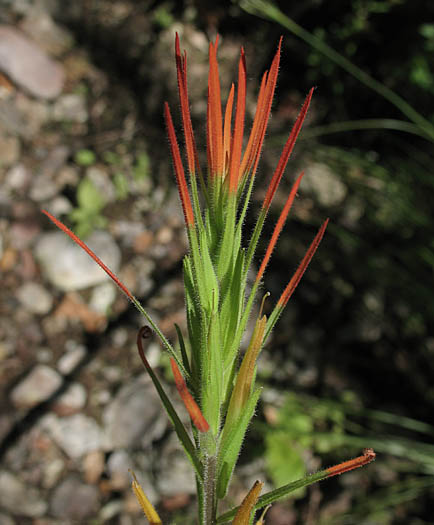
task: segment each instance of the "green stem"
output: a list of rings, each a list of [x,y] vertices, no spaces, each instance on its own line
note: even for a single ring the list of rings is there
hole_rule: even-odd
[[[217,459],[216,455],[209,455],[207,454],[204,459],[204,473],[203,496],[203,512],[202,525],[216,525],[216,481]]]

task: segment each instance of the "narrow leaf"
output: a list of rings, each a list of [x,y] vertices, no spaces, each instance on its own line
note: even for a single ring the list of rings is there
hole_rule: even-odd
[[[176,411],[166,394],[158,378],[152,369],[145,356],[142,341],[143,337],[148,337],[150,329],[148,326],[143,326],[139,331],[137,337],[137,345],[139,354],[144,365],[151,378],[166,411],[173,424],[178,437],[199,478],[203,480],[202,466],[197,455],[194,445]]]

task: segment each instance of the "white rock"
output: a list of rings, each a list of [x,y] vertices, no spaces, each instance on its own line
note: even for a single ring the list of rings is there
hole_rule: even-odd
[[[26,282],[16,291],[17,297],[23,306],[31,313],[42,315],[47,313],[51,310],[53,302],[52,295],[39,284],[32,282]]]
[[[94,419],[81,414],[76,414],[71,416],[60,418],[53,418],[49,420],[48,429],[54,440],[64,451],[71,459],[77,459],[81,457],[85,454],[91,451],[100,449],[102,442],[102,435],[100,427]]]
[[[34,367],[30,373],[12,390],[11,399],[15,406],[22,408],[30,408],[48,399],[62,384],[62,377],[56,371],[45,365],[40,364]]]
[[[4,509],[10,512],[19,514],[28,517],[40,517],[47,511],[47,505],[37,490],[26,485],[17,476],[3,469],[0,473],[0,506]]]
[[[347,187],[340,179],[337,174],[332,171],[327,165],[319,163],[312,163],[308,165],[302,184],[302,190],[310,191],[315,197],[320,204],[326,207],[338,206],[345,198],[347,194]]]
[[[49,58],[39,47],[37,43],[29,39],[22,33],[13,27],[4,25],[0,27],[0,70],[4,71],[12,80],[35,96],[48,99],[53,98],[59,95],[63,87],[64,75],[63,67],[58,63]]]
[[[48,280],[60,289],[64,291],[80,290],[103,282],[109,279],[108,275],[77,245],[62,232],[45,233],[39,238],[35,250],[36,256]],[[85,240],[88,245],[114,273],[118,272],[121,258],[120,250],[114,240],[107,232],[98,231],[93,233]]]
[[[105,450],[111,450],[131,447],[140,443],[143,448],[162,435],[167,425],[165,415],[161,408],[161,403],[152,383],[147,375],[144,374],[133,382],[121,388],[115,399],[104,409],[103,418],[105,429],[104,435],[105,439],[104,446]]]
[[[71,383],[62,395],[58,397],[54,405],[54,409],[58,414],[63,415],[70,415],[79,411],[85,406],[87,398],[87,393],[84,387],[79,383]]]
[[[86,353],[86,348],[83,346],[77,346],[77,347],[65,352],[60,358],[57,364],[57,367],[60,373],[66,375],[72,372],[84,357]]]
[[[68,121],[80,123],[86,122],[88,117],[86,106],[86,101],[82,95],[74,94],[65,94],[58,98],[53,107],[53,118],[58,121]]]
[[[107,282],[97,286],[93,289],[91,297],[89,303],[89,307],[94,311],[105,315],[108,313],[111,306],[115,300],[117,293],[117,289],[113,282]]]

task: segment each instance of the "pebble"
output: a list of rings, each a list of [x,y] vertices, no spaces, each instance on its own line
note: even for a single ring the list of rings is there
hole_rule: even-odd
[[[60,478],[62,474],[65,467],[65,464],[63,460],[59,458],[53,458],[45,463],[43,477],[42,482],[42,486],[46,489],[51,489],[56,485]]]
[[[86,354],[86,348],[80,345],[76,347],[69,350],[62,355],[58,361],[57,368],[62,375],[67,375],[71,373],[82,360]]]
[[[113,452],[108,459],[107,464],[107,469],[110,479],[110,485],[113,490],[118,491],[125,490],[129,485],[131,481],[131,475],[128,471],[133,467],[130,455],[124,450],[120,449]],[[149,493],[147,497],[151,497]]]
[[[10,191],[15,192],[19,192],[25,189],[31,180],[31,171],[22,164],[16,164],[10,168],[6,174],[4,181],[4,188]]]
[[[52,497],[50,506],[52,514],[57,518],[64,520],[75,520],[80,523],[88,523],[87,519],[94,515],[98,511],[99,505],[99,490],[94,486],[85,484],[76,475],[71,475],[60,483],[60,484],[55,490]]]
[[[29,10],[29,13],[20,24],[20,28],[43,48],[47,52],[51,55],[55,56],[59,56],[69,50],[73,44],[73,39],[70,33],[56,24],[54,22],[50,15],[40,9]]]
[[[47,421],[47,428],[54,440],[70,458],[77,459],[90,452],[101,448],[102,440],[102,434],[101,429],[94,419],[82,414],[77,414],[61,418],[54,416]]]
[[[3,167],[8,167],[15,163],[19,159],[20,153],[20,143],[17,137],[11,136],[4,134],[0,130],[0,157],[1,161],[0,165]],[[0,61],[1,59],[1,32],[0,34]]]
[[[44,274],[51,283],[63,291],[81,290],[108,280],[109,278],[101,268],[77,245],[62,232],[53,232],[41,235],[35,249],[36,256],[42,267]],[[115,274],[119,269],[121,257],[120,250],[109,233],[98,231],[93,233],[85,240],[89,246]]]
[[[97,286],[92,290],[92,294],[89,303],[89,307],[96,312],[106,315],[109,313],[110,308],[114,302],[116,298],[117,294],[117,287],[111,282],[107,282]]]
[[[37,283],[31,282],[26,282],[18,288],[16,294],[18,299],[27,311],[35,314],[42,315],[46,314],[51,310],[53,303],[52,297],[47,290]]]
[[[66,94],[59,97],[53,105],[53,119],[59,121],[67,121],[71,122],[84,123],[87,121],[88,117],[85,98],[81,95],[77,94]]]
[[[10,512],[19,514],[26,517],[40,517],[47,511],[47,505],[38,491],[34,488],[28,486],[24,483],[15,475],[3,469],[0,473],[0,506],[4,509]]]
[[[161,459],[159,462],[158,487],[159,493],[166,496],[170,496],[178,494],[196,494],[196,489],[193,471],[189,462],[184,453],[184,452],[175,435],[173,434],[161,452]]]
[[[319,163],[311,163],[308,167],[302,183],[302,189],[308,191],[314,195],[318,203],[325,207],[330,207],[337,206],[343,202],[347,194],[347,187],[331,169],[327,165]]]
[[[40,364],[34,367],[31,371],[11,392],[11,400],[16,407],[23,408],[30,408],[48,399],[62,384],[62,377],[54,370],[46,365]]]
[[[64,79],[64,71],[62,66],[47,56],[39,47],[35,42],[27,38],[23,33],[11,26],[2,25],[0,28],[0,69],[4,72],[15,82],[34,96],[46,99],[50,99],[58,96],[62,90]]]
[[[78,412],[83,409],[86,404],[87,398],[87,393],[85,388],[79,383],[71,383],[65,391],[56,401],[53,407],[54,412],[61,416],[71,415]]]
[[[84,457],[83,462],[83,470],[85,479],[87,483],[92,484],[96,484],[99,480],[105,468],[105,456],[103,452],[99,450],[95,450],[90,452]]]
[[[111,450],[132,447],[139,444],[144,448],[163,434],[168,424],[158,396],[151,381],[147,375],[143,374],[131,383],[122,387],[116,397],[106,408],[103,413],[104,433],[105,437],[104,446],[105,450]]]
[[[73,207],[69,199],[62,195],[57,195],[49,202],[45,205],[45,209],[53,215],[57,217],[68,214],[72,211]]]
[[[15,523],[12,519],[12,518],[5,514],[0,512],[0,525],[15,525]]]

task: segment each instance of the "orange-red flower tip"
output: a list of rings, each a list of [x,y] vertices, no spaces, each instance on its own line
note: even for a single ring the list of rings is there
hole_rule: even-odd
[[[310,262],[320,243],[322,239],[326,229],[329,219],[327,218],[322,225],[307,251],[303,259],[278,301],[278,305],[283,308],[287,303],[289,299],[299,283]]]
[[[362,451],[362,455],[358,457],[339,464],[334,466],[327,469],[328,473],[328,477],[335,476],[366,465],[375,460],[376,454],[372,448],[367,448]]]
[[[209,67],[208,90],[208,146],[209,150],[208,155],[210,163],[210,174],[213,176],[223,176],[223,140],[222,119],[221,96],[219,74],[217,58],[218,35],[214,43],[210,42],[209,47]]]
[[[268,263],[277,241],[280,234],[286,221],[286,219],[291,208],[296,195],[304,173],[303,171],[296,180],[291,190],[287,200],[277,222],[263,260],[255,280],[258,282],[262,277],[266,267]]]
[[[200,432],[207,432],[209,429],[209,425],[196,402],[190,393],[183,377],[175,360],[171,357],[170,361],[176,387],[193,423]]]
[[[179,147],[177,141],[174,127],[168,103],[165,101],[164,112],[168,135],[177,183],[185,220],[187,227],[193,227],[195,222],[194,218],[194,214],[183,167]]]
[[[284,147],[266,194],[263,204],[263,209],[268,210],[281,180],[288,161],[290,157],[304,121],[313,95],[314,88],[311,89],[306,97],[300,112]]]
[[[237,190],[240,177],[240,168],[244,129],[245,108],[246,94],[246,63],[243,47],[241,50],[238,71],[237,102],[233,137],[231,154],[230,159],[229,184],[229,192],[234,194]]]
[[[134,297],[128,289],[119,279],[100,259],[86,244],[65,225],[57,219],[51,214],[45,210],[41,210],[55,225],[65,233],[88,254],[106,273],[115,283],[127,296],[130,300],[135,301]]]

